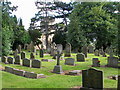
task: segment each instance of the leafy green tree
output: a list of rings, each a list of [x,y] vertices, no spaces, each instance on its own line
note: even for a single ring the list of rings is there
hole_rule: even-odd
[[[91,42],[95,43],[97,49],[101,48],[102,46],[105,50],[106,47],[111,45],[113,43],[117,36],[117,29],[116,25],[117,21],[110,13],[108,13],[106,9],[103,9],[103,8],[105,4],[106,3],[101,3],[93,2],[95,3],[87,2],[84,2],[80,3],[76,3],[74,7],[74,9],[71,15],[70,16],[70,21],[68,34],[69,38],[68,36],[68,41],[72,44],[73,44],[73,48],[76,48],[84,45],[85,44],[89,44]],[[74,44],[72,43],[75,43],[75,46]]]
[[[41,33],[38,29],[34,29],[36,30],[29,30],[29,34],[32,41],[33,41],[34,45],[37,45],[40,50],[39,44],[41,44],[42,43],[40,39],[42,34]]]
[[[2,5],[2,55],[8,55],[11,48],[11,47],[13,40],[14,35],[12,25],[13,21],[11,16],[10,15],[14,9],[15,11],[16,9],[16,7],[12,6],[14,7],[10,7],[11,2],[4,2],[3,0]]]

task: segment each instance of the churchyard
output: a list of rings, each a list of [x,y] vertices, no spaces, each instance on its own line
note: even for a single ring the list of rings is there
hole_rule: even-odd
[[[115,56],[114,52],[108,54],[106,50],[106,56],[103,56],[102,53],[100,55],[100,49],[98,55],[96,53],[96,51],[92,50],[89,49],[85,46],[81,53],[74,53],[71,51],[71,47],[68,43],[67,49],[66,47],[64,51],[61,47],[61,45],[57,45],[53,48],[50,48],[50,50],[48,53],[47,51],[42,49],[40,50],[36,50],[33,46],[29,48],[23,48],[22,50],[20,46],[8,56],[4,57],[3,56],[0,63],[2,66],[0,67],[2,74],[2,87],[5,88],[80,88],[84,87],[99,88],[118,88],[118,64],[119,62],[117,56]],[[90,71],[86,70],[89,69]],[[86,58],[85,56],[86,53]],[[98,74],[96,73],[99,72]]]
[[[66,0],[52,0],[51,2],[46,0],[30,0],[26,2],[21,0],[4,0],[0,2],[1,10],[0,15],[1,15],[0,19],[1,27],[2,32],[0,32],[0,79],[0,87],[14,90],[13,88],[20,88],[20,90],[24,88],[48,88],[52,89],[54,88],[59,89],[59,88],[63,89],[64,88],[68,89],[89,90],[120,90],[120,29],[120,2],[109,2],[109,0],[106,2],[86,2],[74,0],[67,0],[70,2],[63,2]],[[12,5],[12,1],[20,1],[15,4],[17,5]],[[20,11],[18,15],[15,15],[18,13],[13,13],[14,11],[17,12],[17,10]]]

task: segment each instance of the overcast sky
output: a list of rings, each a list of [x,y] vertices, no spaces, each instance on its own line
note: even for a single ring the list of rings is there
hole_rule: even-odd
[[[14,13],[17,17],[18,18],[22,18],[23,22],[23,24],[25,27],[25,29],[28,29],[29,28],[30,20],[31,18],[35,16],[35,13],[37,13],[37,9],[35,5],[35,1],[38,1],[36,0],[9,0],[7,1],[11,1],[12,5],[16,5],[15,6],[17,5],[18,6],[17,11],[13,12],[13,15]],[[69,2],[72,0],[61,0],[61,1],[65,2]],[[90,0],[83,0],[86,1],[92,1]],[[78,1],[83,1],[81,0],[75,0]],[[116,1],[120,1],[120,0],[114,0]],[[49,1],[51,0],[47,0],[45,1]],[[94,1],[95,1],[95,0],[91,0]],[[97,1],[99,0],[96,0]]]

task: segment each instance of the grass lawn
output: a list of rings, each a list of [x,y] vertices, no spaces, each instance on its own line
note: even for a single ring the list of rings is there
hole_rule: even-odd
[[[6,64],[0,63],[3,66],[9,66],[14,68],[23,70],[37,73],[46,75],[47,76],[46,78],[32,79],[27,78],[19,76],[6,72],[2,71],[0,71],[0,73],[2,72],[2,87],[5,88],[69,88],[77,86],[82,86],[82,75],[76,76],[67,75],[63,75],[52,73],[49,71],[53,70],[54,66],[56,65],[56,61],[52,62],[42,62],[42,68],[31,68],[18,65],[8,64]],[[99,58],[100,62],[102,66],[107,64],[107,57],[98,56],[100,57],[98,57],[93,54],[88,54],[88,58],[86,58],[86,62],[75,62],[76,66],[74,66],[64,65],[65,60],[61,60],[60,63],[64,71],[69,70],[81,70],[90,68],[92,64],[92,58],[95,57]],[[95,68],[103,71],[104,77],[104,88],[117,88],[117,80],[113,80],[108,78],[108,76],[117,75],[118,75],[118,70],[117,68],[103,67],[93,67]],[[47,58],[51,59],[53,58],[49,55],[45,55],[44,58],[48,59]],[[76,53],[72,53],[72,57],[76,59]],[[39,55],[36,55],[36,59],[42,60],[41,59],[43,58],[39,58]],[[29,58],[29,52],[27,52],[27,58]],[[66,56],[65,58],[67,58]]]

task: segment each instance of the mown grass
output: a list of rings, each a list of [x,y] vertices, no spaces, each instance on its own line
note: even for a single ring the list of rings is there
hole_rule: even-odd
[[[2,66],[8,66],[19,69],[23,70],[37,73],[46,75],[47,77],[48,78],[32,79],[31,79],[23,77],[8,73],[9,72],[3,72],[2,70],[2,87],[5,88],[70,88],[76,86],[82,86],[82,75],[76,76],[65,75],[61,75],[49,72],[52,71],[55,65],[56,65],[56,61],[53,62],[42,62],[42,68],[31,68],[18,65],[9,64],[5,64],[1,63]],[[75,66],[64,65],[64,62],[66,61],[62,60],[60,62],[60,66],[61,64],[62,68],[64,71],[69,70],[81,70],[90,68],[92,64],[92,58],[96,58],[95,57],[99,58],[101,65],[103,66],[107,64],[107,57],[98,56],[100,57],[98,57],[93,54],[88,54],[88,57],[85,62],[75,62],[75,64],[77,65]],[[108,76],[117,75],[118,75],[118,70],[117,68],[103,67],[93,67],[99,70],[102,70],[104,74],[104,88],[117,88],[117,80],[113,80],[108,78]],[[49,55],[45,55],[44,58],[47,59],[51,59],[53,58]],[[75,61],[76,61],[76,53],[72,53],[72,58],[75,58]],[[43,58],[39,58],[39,52],[37,56],[36,54],[36,59],[40,60]],[[30,54],[31,53],[26,51],[27,53],[27,58],[29,58]],[[67,58],[66,56],[65,58]]]

